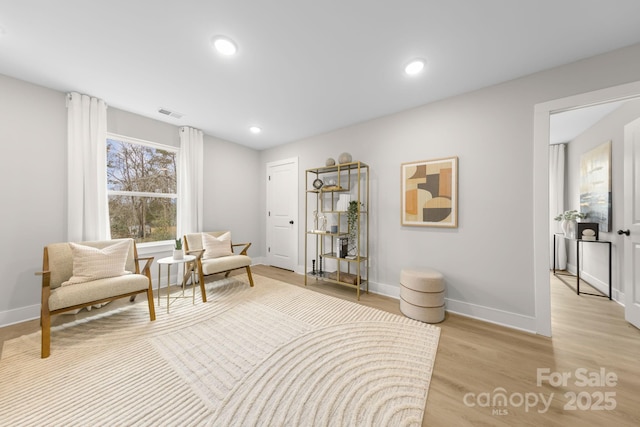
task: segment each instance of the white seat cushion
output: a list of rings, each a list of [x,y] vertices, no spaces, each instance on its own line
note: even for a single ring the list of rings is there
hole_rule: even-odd
[[[62,286],[51,290],[49,301],[49,309],[51,311],[72,306],[86,304],[87,302],[99,300],[142,290],[149,289],[149,280],[146,275],[138,274],[129,274],[125,275],[95,280],[87,282],[75,284],[72,286]]]
[[[251,258],[244,255],[232,255],[223,257],[202,260],[202,267],[204,275],[214,274],[244,267],[251,266]]]

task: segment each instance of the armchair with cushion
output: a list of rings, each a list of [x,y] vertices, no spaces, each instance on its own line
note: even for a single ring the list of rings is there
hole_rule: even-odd
[[[43,264],[43,271],[36,274],[42,275],[41,316],[42,342],[41,358],[50,356],[50,336],[51,316],[65,312],[92,306],[128,296],[132,302],[138,293],[146,293],[151,321],[155,320],[155,316],[150,266],[154,257],[138,258],[136,245],[133,239],[116,239],[114,240],[72,243],[68,242],[51,244],[44,247]],[[144,267],[140,270],[139,261],[146,261]]]
[[[208,232],[185,234],[184,239],[186,253],[204,250],[201,261],[203,274],[208,275],[222,273],[227,277],[232,270],[245,268],[247,273],[248,279],[251,287],[254,287],[250,266],[252,261],[246,252],[252,243],[243,243],[233,244],[231,240],[231,233],[228,231],[215,231],[213,232]],[[234,253],[235,247],[242,247],[242,249],[238,254]]]

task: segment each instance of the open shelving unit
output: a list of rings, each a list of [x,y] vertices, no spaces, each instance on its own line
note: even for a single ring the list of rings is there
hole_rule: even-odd
[[[361,162],[351,162],[332,166],[320,167],[306,170],[305,231],[305,287],[312,279],[335,283],[356,289],[358,301],[362,290],[368,292],[369,246],[369,166]],[[349,203],[354,209],[356,221],[349,224],[348,217]]]

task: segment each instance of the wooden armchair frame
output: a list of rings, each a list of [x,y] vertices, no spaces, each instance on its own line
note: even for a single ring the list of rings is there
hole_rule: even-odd
[[[41,301],[41,315],[40,322],[42,334],[41,339],[41,358],[47,358],[50,354],[51,330],[51,316],[74,310],[83,308],[107,302],[126,297],[130,297],[132,303],[138,293],[146,293],[147,295],[150,318],[151,322],[156,319],[154,305],[151,275],[150,267],[153,261],[154,257],[146,257],[138,258],[137,249],[133,240],[133,248],[135,268],[135,274],[142,274],[147,277],[149,285],[147,289],[115,295],[74,305],[53,310],[49,310],[49,301],[51,293],[51,275],[48,245],[44,247],[43,262],[43,270],[34,274],[42,276]],[[146,261],[144,267],[140,271],[140,261]]]
[[[189,276],[193,273],[194,268],[198,275],[198,279],[202,298],[202,303],[207,302],[205,286],[204,285],[204,278],[202,266],[202,257],[204,253],[204,249],[196,250],[191,250],[185,249],[185,254],[189,255],[193,255],[197,258],[195,260],[187,263],[184,270],[184,274],[183,278],[182,283],[187,283]],[[196,286],[196,284],[192,282],[192,286]]]
[[[231,248],[234,253],[228,257],[233,257],[243,256],[248,258],[248,264],[226,269],[221,269],[221,270],[209,273],[206,275],[224,273],[227,278],[231,271],[238,269],[245,268],[248,278],[250,286],[254,286],[250,265],[251,261],[248,255],[248,250],[252,243],[235,243],[231,242]],[[195,233],[193,234],[188,234],[183,237],[186,253],[192,254],[192,252],[203,251],[202,248],[201,233]],[[194,247],[190,251],[189,242],[189,236],[192,240],[198,234],[199,242],[198,240],[199,247]],[[217,231],[215,232],[204,232],[210,234],[218,237],[227,231]],[[236,248],[242,248],[239,253],[235,253]],[[203,260],[201,266],[206,264],[208,260]],[[225,259],[226,257],[216,258],[219,259]],[[202,276],[201,278],[201,283],[204,281]],[[200,272],[202,272],[203,268],[200,268]],[[194,242],[192,241],[192,247]]]

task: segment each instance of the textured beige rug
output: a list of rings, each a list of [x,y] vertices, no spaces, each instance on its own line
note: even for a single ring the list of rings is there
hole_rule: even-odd
[[[24,426],[171,425],[250,426],[400,426],[421,424],[439,337],[439,328],[256,275],[254,289],[234,278],[208,284],[209,302],[178,300],[167,315],[165,308],[157,308],[157,321],[149,322],[146,302],[133,304],[53,329],[51,357],[40,360],[39,332],[6,342],[0,362],[0,425]]]

